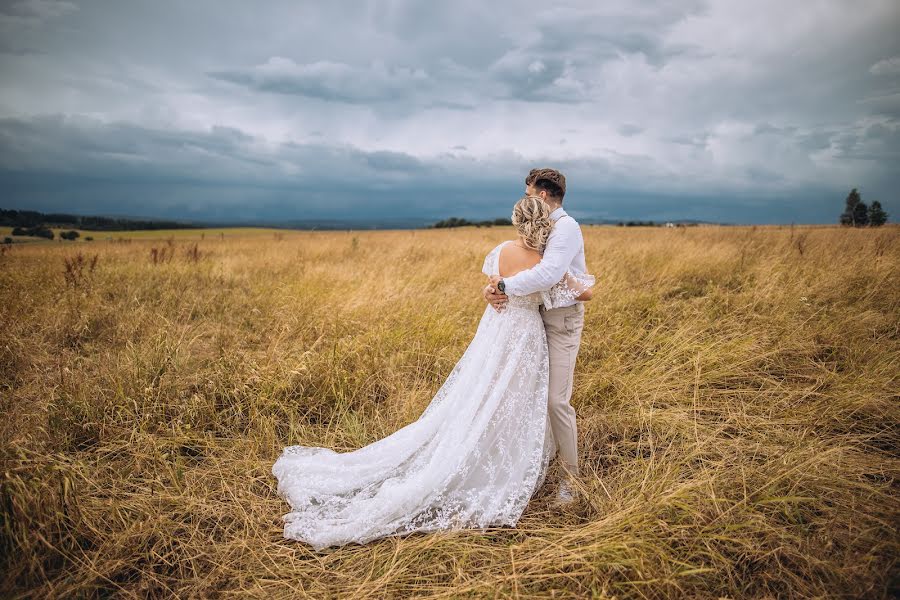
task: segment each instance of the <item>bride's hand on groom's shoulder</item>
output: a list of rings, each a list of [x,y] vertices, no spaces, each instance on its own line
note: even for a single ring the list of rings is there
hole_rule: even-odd
[[[497,291],[495,286],[500,277],[495,275],[488,284],[488,285],[483,288],[483,296],[488,303],[498,312],[502,311],[508,299],[507,295]]]

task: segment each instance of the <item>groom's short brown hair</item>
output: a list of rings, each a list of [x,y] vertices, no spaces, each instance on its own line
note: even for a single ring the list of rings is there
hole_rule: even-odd
[[[550,196],[558,198],[561,203],[566,191],[566,182],[565,177],[562,173],[555,169],[549,168],[536,168],[531,170],[525,180],[526,185],[531,185],[538,191],[546,191]]]

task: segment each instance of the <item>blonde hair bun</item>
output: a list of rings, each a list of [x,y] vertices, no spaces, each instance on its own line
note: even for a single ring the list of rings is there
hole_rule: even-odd
[[[514,207],[511,220],[517,231],[522,238],[526,246],[539,252],[543,252],[553,226],[548,205],[538,196],[530,196],[526,195],[517,202]]]

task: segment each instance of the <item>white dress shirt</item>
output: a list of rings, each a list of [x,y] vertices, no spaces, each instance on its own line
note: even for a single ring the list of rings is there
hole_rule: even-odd
[[[582,232],[576,220],[567,214],[563,208],[559,207],[550,214],[550,219],[554,221],[554,225],[549,236],[541,261],[530,269],[521,271],[510,277],[504,279],[506,294],[525,295],[540,291],[547,291],[562,280],[567,271],[577,274],[587,273]],[[561,302],[560,307],[574,305],[579,301],[572,299]]]

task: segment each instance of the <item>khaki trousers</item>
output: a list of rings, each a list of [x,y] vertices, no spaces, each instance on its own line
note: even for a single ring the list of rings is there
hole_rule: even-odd
[[[575,476],[579,474],[578,463],[576,413],[570,403],[573,387],[574,370],[584,323],[584,304],[579,302],[572,306],[546,310],[541,306],[541,314],[545,327],[549,351],[549,381],[548,414],[551,429],[557,444],[561,466]]]

